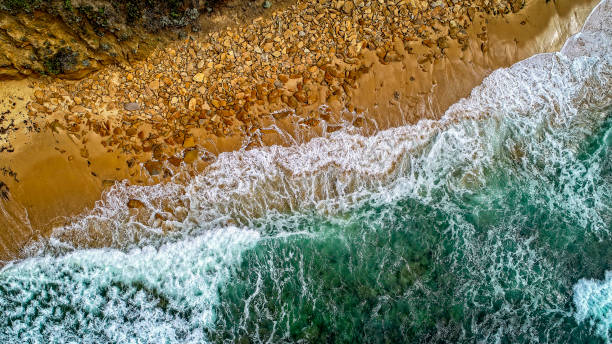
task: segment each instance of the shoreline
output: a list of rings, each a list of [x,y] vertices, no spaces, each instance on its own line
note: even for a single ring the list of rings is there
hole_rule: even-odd
[[[583,22],[597,2],[588,1],[556,3],[532,2],[518,12],[501,17],[481,17],[482,21],[469,27],[467,33],[470,38],[465,49],[452,40],[441,58],[427,57],[432,48],[418,41],[411,55],[401,46],[402,59],[394,61],[366,49],[359,62],[369,70],[355,80],[356,87],[345,93],[353,100],[345,105],[333,93],[327,97],[320,92],[318,100],[297,108],[297,117],[283,110],[277,113],[269,104],[255,104],[253,112],[263,114],[253,132],[251,143],[259,141],[265,145],[298,143],[349,125],[360,127],[364,134],[404,124],[412,124],[423,118],[438,119],[450,105],[467,95],[493,70],[507,66],[540,52],[558,51],[566,39],[581,28]],[[116,181],[126,179],[133,184],[153,184],[167,180],[181,167],[188,173],[196,174],[221,152],[253,147],[258,144],[245,144],[245,136],[237,135],[218,136],[200,128],[194,129],[171,144],[166,142],[165,160],[150,158],[157,153],[153,146],[144,144],[140,154],[119,154],[107,151],[102,142],[104,137],[91,128],[71,131],[68,125],[77,122],[64,119],[69,113],[32,114],[33,99],[44,98],[35,92],[43,90],[56,94],[72,85],[106,77],[114,73],[128,79],[138,77],[138,67],[149,68],[148,64],[166,54],[179,56],[181,43],[192,48],[193,41],[177,42],[164,51],[156,51],[151,58],[129,70],[111,67],[78,82],[58,81],[35,89],[29,87],[32,79],[7,83],[18,103],[14,107],[22,110],[16,119],[38,124],[24,124],[34,129],[22,129],[9,134],[13,152],[0,153],[4,166],[17,174],[11,179],[5,174],[10,199],[0,200],[4,214],[0,218],[0,260],[8,259],[29,239],[38,235],[47,235],[54,226],[69,222],[69,218],[93,206],[104,190]],[[73,101],[77,92],[67,95],[73,102],[72,113],[83,111],[84,118],[98,117],[125,121],[125,112],[120,119],[121,108],[97,112]],[[300,78],[288,78],[283,88],[297,90]],[[330,107],[330,113],[317,113],[319,106],[327,103]],[[508,34],[514,26],[522,29],[518,35]],[[535,19],[545,11],[547,21]],[[281,129],[281,134],[268,128],[274,125]],[[61,100],[48,102],[60,108]],[[12,95],[3,93],[1,99],[10,99]],[[487,40],[475,39],[484,32]],[[132,160],[132,167],[126,168],[126,161]],[[325,77],[338,71],[325,71]],[[479,25],[488,22],[485,30]],[[112,131],[109,124],[103,131]],[[200,112],[203,104],[196,104]],[[342,111],[346,105],[349,111]]]

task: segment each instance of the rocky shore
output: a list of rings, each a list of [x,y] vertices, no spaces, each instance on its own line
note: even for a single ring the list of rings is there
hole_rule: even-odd
[[[346,128],[368,134],[385,128],[440,117],[450,105],[465,96],[493,70],[504,67],[539,52],[559,50],[561,43],[578,29],[597,1],[493,0],[444,0],[432,1],[406,0],[302,0],[295,2],[255,2],[258,10],[249,15],[242,7],[232,10],[231,6],[199,24],[204,31],[190,34],[154,50],[144,61],[110,66],[79,81],[44,78],[0,82],[0,252],[0,259],[12,256],[23,243],[58,226],[96,202],[103,190],[122,180],[137,184],[159,183],[201,172],[220,152],[276,144],[290,145]],[[141,208],[142,203],[132,199],[126,207]]]
[[[197,21],[200,16],[212,12],[218,5],[220,1],[214,0],[150,0],[146,1],[134,0],[120,1],[98,0],[0,0],[0,80],[21,78],[29,76],[48,75],[71,79],[79,79],[110,64],[127,64],[147,57],[158,45],[186,32],[197,32],[200,28]]]

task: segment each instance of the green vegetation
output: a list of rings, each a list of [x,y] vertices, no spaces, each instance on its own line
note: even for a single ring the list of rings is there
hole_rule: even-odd
[[[39,10],[60,15],[65,18],[76,19],[84,17],[96,28],[96,34],[109,26],[109,12],[117,15],[119,20],[131,25],[141,24],[154,31],[160,28],[171,26],[184,26],[186,22],[185,11],[190,8],[190,2],[185,0],[107,0],[107,5],[98,3],[73,5],[71,0],[0,0],[0,10],[10,11],[14,13],[21,12],[31,13],[35,10]],[[107,11],[112,7],[113,11]]]
[[[113,0],[113,6],[116,8],[122,8],[126,14],[127,22],[129,25],[139,21],[145,11],[167,15],[174,18],[182,17],[182,8],[185,1],[179,0],[147,0],[143,1],[139,0],[129,0],[121,2],[119,1]]]
[[[50,0],[0,0],[0,6],[7,10],[15,12],[19,11],[32,12],[33,10],[38,8],[44,3],[50,2]]]
[[[87,19],[92,26],[95,33],[99,36],[104,36],[104,30],[109,28],[109,16],[105,8],[106,7],[95,8],[90,5],[86,5],[84,6],[79,6],[77,9],[80,14]]]
[[[70,70],[77,62],[77,53],[72,51],[71,47],[61,47],[58,51],[51,55],[45,58],[43,64],[45,69],[45,73],[52,75],[56,75],[64,73]]]

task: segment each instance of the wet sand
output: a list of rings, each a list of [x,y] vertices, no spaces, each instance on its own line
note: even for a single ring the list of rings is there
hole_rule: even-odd
[[[178,42],[157,51],[146,61],[127,68],[112,66],[79,82],[38,80],[2,81],[0,89],[0,113],[8,112],[0,127],[5,128],[12,119],[20,129],[6,131],[0,138],[0,143],[8,148],[0,153],[0,181],[4,183],[6,196],[0,198],[0,259],[7,260],[18,256],[18,251],[27,241],[49,233],[53,227],[70,221],[70,217],[91,208],[105,190],[116,181],[127,179],[132,184],[150,184],[168,181],[178,169],[197,174],[221,152],[255,147],[262,144],[292,144],[351,125],[360,128],[366,134],[398,125],[414,123],[423,118],[438,119],[450,105],[465,96],[493,70],[510,65],[537,53],[557,51],[568,37],[578,31],[597,1],[564,1],[555,2],[530,1],[518,12],[499,15],[481,13],[466,30],[469,39],[463,44],[451,39],[441,50],[438,40],[432,48],[420,40],[393,49],[401,58],[387,58],[366,47],[358,56],[358,65],[368,70],[354,79],[354,87],[337,93],[329,92],[335,84],[333,80],[316,90],[321,93],[315,99],[291,108],[284,103],[276,104],[258,99],[251,110],[257,117],[256,121],[234,121],[221,129],[212,127],[213,120],[205,119],[202,125],[188,130],[177,130],[181,134],[170,143],[166,141],[162,159],[157,157],[153,146],[147,146],[146,135],[155,134],[154,126],[146,121],[146,112],[126,112],[122,107],[128,99],[102,98],[88,106],[76,104],[75,98],[91,92],[105,93],[106,89],[94,85],[102,80],[117,78],[119,90],[132,79],[142,77],[155,62],[168,56],[187,54],[211,33]],[[117,128],[127,132],[126,123],[137,122],[142,118],[143,143],[131,152],[106,143],[110,137],[103,133]],[[286,80],[283,90],[299,91],[297,85],[304,79]],[[206,106],[197,100],[192,112],[202,113]],[[190,88],[170,83],[167,88],[189,92]],[[95,131],[88,123],[108,123],[107,127]],[[169,113],[173,107],[170,93],[167,107],[155,111]],[[139,92],[146,95],[152,89],[149,81]],[[126,138],[126,142],[138,142],[139,132]],[[134,101],[146,104],[147,99],[132,95]],[[329,104],[329,111],[318,110],[322,104]],[[83,111],[83,116],[71,118],[71,114]],[[32,104],[46,106],[43,111]],[[82,87],[90,80],[87,92]],[[293,10],[278,8],[279,13]],[[70,129],[78,121],[78,130]],[[185,99],[185,107],[190,108],[189,100]],[[161,97],[155,90],[151,97]],[[189,74],[187,79],[198,78]],[[64,105],[70,111],[62,111]]]

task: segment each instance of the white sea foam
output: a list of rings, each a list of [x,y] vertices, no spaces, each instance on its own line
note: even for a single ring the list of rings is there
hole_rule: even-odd
[[[578,322],[583,322],[588,320],[592,326],[596,327],[599,335],[609,343],[612,342],[612,271],[607,271],[604,280],[599,280],[581,279],[574,287],[574,303],[576,307],[575,317]]]
[[[203,342],[206,337],[203,331],[214,323],[213,307],[218,301],[217,290],[228,278],[232,266],[240,261],[241,252],[253,246],[260,236],[257,232],[232,227],[207,232],[196,237],[155,248],[149,246],[132,250],[126,253],[110,249],[97,249],[76,251],[59,258],[41,257],[27,260],[17,266],[9,266],[2,271],[0,283],[0,307],[3,311],[3,327],[0,331],[0,343],[41,342],[71,342],[92,343],[104,338],[113,343],[126,343]],[[12,328],[5,327],[8,320],[13,324]]]

